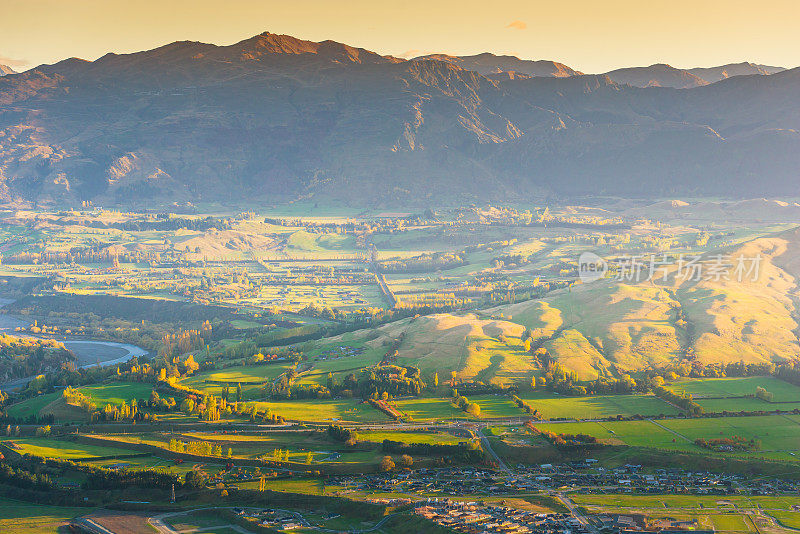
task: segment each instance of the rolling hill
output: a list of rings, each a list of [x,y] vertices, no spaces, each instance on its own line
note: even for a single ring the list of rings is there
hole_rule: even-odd
[[[529,331],[535,348],[545,348],[551,359],[585,379],[622,374],[685,360],[709,364],[736,362],[779,362],[800,357],[798,310],[800,302],[800,229],[796,229],[755,239],[738,246],[710,251],[705,257],[713,261],[718,253],[730,258],[762,256],[758,271],[740,279],[735,273],[735,259],[729,271],[729,279],[702,276],[699,281],[678,272],[676,263],[669,267],[666,279],[656,276],[654,281],[629,282],[607,279],[557,291],[539,300],[531,300],[469,313],[444,313],[402,320],[368,332],[354,334],[375,350],[399,339],[398,363],[419,366],[426,374],[438,371],[441,379],[454,370],[460,379],[525,384],[542,369],[534,356],[524,350],[522,334]],[[341,338],[332,338],[321,343],[341,343]]]

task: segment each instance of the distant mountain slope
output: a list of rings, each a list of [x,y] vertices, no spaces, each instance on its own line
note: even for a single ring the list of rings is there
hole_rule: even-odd
[[[555,77],[560,78],[583,74],[561,63],[545,60],[524,60],[515,56],[505,55],[497,55],[489,53],[482,53],[477,55],[467,56],[452,56],[444,54],[435,54],[414,58],[419,60],[424,59],[448,62],[468,70],[472,70],[483,75],[489,75],[504,72],[509,72],[538,77]]]
[[[641,88],[650,87],[668,87],[681,89],[692,88],[707,85],[709,82],[699,76],[684,70],[678,69],[666,64],[657,64],[646,67],[636,67],[619,69],[605,73],[615,82]]]
[[[710,83],[714,83],[721,80],[735,76],[750,75],[769,75],[784,71],[785,69],[781,67],[775,67],[755,64],[748,62],[741,62],[743,63],[731,64],[708,68],[698,68],[686,69],[686,71]]]
[[[17,72],[14,70],[9,66],[0,64],[0,76],[4,76],[10,74],[14,74]]]
[[[42,202],[76,202],[88,198],[107,205],[182,201],[273,202],[305,198],[361,205],[429,204],[568,196],[601,195],[654,197],[709,196],[751,197],[795,195],[800,164],[800,68],[767,76],[737,76],[712,84],[680,91],[657,87],[642,89],[615,82],[610,75],[542,76],[485,76],[445,61],[430,59],[406,61],[331,41],[317,43],[266,33],[227,47],[183,41],[135,54],[108,54],[93,62],[71,59],[0,78],[0,199],[22,198]]]

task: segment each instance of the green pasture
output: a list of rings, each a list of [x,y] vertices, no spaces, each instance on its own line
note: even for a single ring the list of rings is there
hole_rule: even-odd
[[[386,415],[357,399],[310,399],[294,401],[257,401],[253,403],[248,403],[256,406],[259,411],[271,410],[270,412],[281,416],[288,420],[301,421],[330,421],[376,422],[389,420]]]
[[[358,432],[358,441],[368,441],[377,443],[381,443],[385,440],[397,441],[412,444],[429,444],[433,445],[438,444],[450,445],[459,443],[467,440],[466,438],[455,436],[451,434],[440,432],[417,432],[368,431],[364,432]]]
[[[96,406],[102,407],[108,404],[112,404],[116,405],[127,404],[134,399],[148,400],[153,389],[153,385],[148,383],[132,382],[113,382],[111,383],[95,386],[87,386],[79,388],[80,392],[92,400]]]
[[[412,398],[398,400],[393,402],[397,409],[408,416],[415,421],[433,421],[455,419],[467,419],[471,417],[462,410],[454,406],[450,399],[432,398]]]
[[[10,532],[29,534],[40,534],[60,532],[67,527],[63,526],[72,518],[90,513],[93,509],[87,508],[54,506],[35,504],[0,497],[0,532]]]
[[[800,402],[800,387],[794,385],[771,376],[757,376],[755,377],[733,378],[707,378],[682,380],[669,384],[669,388],[677,392],[687,393],[697,397],[737,397],[755,394],[757,387],[762,387],[774,395],[773,402]]]
[[[54,401],[61,397],[61,392],[40,395],[27,399],[19,403],[13,405],[8,408],[8,415],[17,418],[25,418],[32,415],[37,416],[42,409]]]
[[[680,412],[677,408],[652,395],[616,395],[581,397],[553,397],[549,395],[539,395],[533,394],[521,398],[541,413],[543,419],[554,419],[558,418],[573,419],[598,419],[620,415],[627,416],[638,414],[646,416],[665,415],[675,415]]]
[[[72,460],[83,458],[101,457],[131,454],[137,454],[135,450],[114,447],[80,443],[52,438],[45,438],[33,437],[31,438],[5,438],[2,442],[13,442],[18,448],[14,450],[22,454],[30,454],[41,457]]]

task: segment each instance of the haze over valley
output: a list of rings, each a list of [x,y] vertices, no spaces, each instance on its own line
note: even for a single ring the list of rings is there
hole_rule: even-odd
[[[0,532],[120,534],[268,533],[485,534],[793,534],[800,527],[800,68],[784,44],[793,39],[798,6],[786,0],[768,0],[762,5],[599,3],[460,2],[305,2],[303,6],[250,0],[173,2],[10,0],[10,17],[0,24]],[[252,35],[254,24],[282,30]]]

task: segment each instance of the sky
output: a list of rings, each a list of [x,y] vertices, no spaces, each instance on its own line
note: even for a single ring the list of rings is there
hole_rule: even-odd
[[[666,63],[683,68],[709,66],[745,61],[788,67],[800,66],[799,0],[551,0],[458,0],[260,0],[0,0],[0,63],[21,70],[71,57],[93,60],[108,52],[124,53],[148,49],[179,40],[193,40],[223,45],[231,44],[265,31],[316,41],[330,39],[403,58],[437,52],[461,55],[489,52],[515,55],[525,59],[551,59],[587,73],[599,73],[621,67]]]

